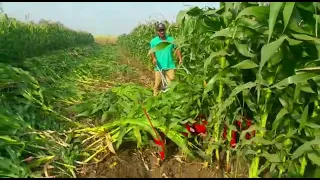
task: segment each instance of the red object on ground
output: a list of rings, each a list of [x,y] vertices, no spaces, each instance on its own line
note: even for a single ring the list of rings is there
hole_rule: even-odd
[[[236,120],[236,124],[240,129],[241,131],[242,127],[242,122],[240,120]]]
[[[205,134],[206,132],[206,126],[201,124],[194,124],[194,127],[196,131],[199,135],[201,133]]]
[[[203,119],[198,123],[193,124],[194,129],[195,129],[197,134],[206,134],[207,130],[206,127],[208,123],[207,120],[204,119],[204,115],[200,115],[200,117]]]
[[[245,121],[246,124],[244,128],[243,125],[243,124],[240,120],[236,120],[234,123],[235,127],[236,125],[238,130],[232,130],[231,134],[230,147],[235,148],[237,144],[237,137],[238,133],[239,133],[243,130],[247,130],[253,123],[254,122],[250,119],[249,118],[245,119]],[[255,136],[255,130],[254,130],[251,132],[246,133],[245,137],[247,140],[250,139]],[[222,136],[224,140],[225,140],[227,136],[228,128],[226,124],[225,123]]]
[[[235,148],[236,144],[236,139],[237,131],[232,130],[231,135],[232,136],[231,139],[230,143],[230,147]]]
[[[164,144],[161,140],[155,139],[154,138],[154,143],[160,146],[163,146]]]
[[[165,156],[165,142],[158,139],[154,139],[154,143],[160,146],[161,146],[162,150],[162,151],[159,152],[159,153],[161,160],[164,160]]]
[[[204,119],[206,117],[203,115],[199,115],[196,119],[202,118],[202,120],[199,122],[197,122],[191,125],[188,123],[185,124],[186,130],[187,128],[188,133],[182,132],[182,133],[186,138],[190,132],[192,135],[205,134],[206,134],[207,131],[206,126],[208,124],[207,120]]]
[[[191,133],[192,132],[191,129],[190,125],[187,123],[185,125],[188,132]]]
[[[233,130],[232,129],[231,134],[230,147],[234,148],[236,145],[236,143],[237,131]],[[227,135],[228,128],[226,124],[224,126],[223,137],[224,141],[226,139]]]
[[[193,127],[191,127],[187,122],[185,125],[185,129],[186,128],[188,132],[186,133],[187,132],[182,132],[182,134],[186,137],[187,137],[189,133],[194,133],[195,131]]]
[[[223,134],[223,138],[225,141],[227,134],[227,125],[225,123],[224,128]]]
[[[248,133],[246,133],[245,137],[247,140],[251,139],[251,135]]]
[[[154,142],[158,145],[162,147],[162,151],[159,152],[161,160],[164,160],[165,156],[165,148],[164,143],[165,145],[165,139],[164,134],[161,134],[163,140],[164,138],[164,141],[162,141],[157,132],[151,121],[151,120],[145,108],[143,108],[144,113],[148,120],[152,128],[158,139],[154,139]]]
[[[160,155],[161,160],[164,160],[165,155],[164,151],[162,151],[159,153]]]
[[[246,119],[246,124],[248,128],[252,125],[252,120]]]
[[[251,131],[253,132],[247,133],[246,134],[246,139],[248,140],[255,136],[255,130]],[[251,124],[252,126],[253,121],[250,119],[246,119],[246,123],[247,127],[246,129],[250,128]]]

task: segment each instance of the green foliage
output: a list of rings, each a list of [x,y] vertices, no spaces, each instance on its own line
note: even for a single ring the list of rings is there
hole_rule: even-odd
[[[90,94],[82,103],[77,105],[73,108],[72,108],[75,113],[77,113],[77,117],[83,117],[100,116],[101,121],[97,124],[106,123],[106,120],[110,121],[111,120],[117,120],[123,118],[132,117],[134,113],[138,111],[141,115],[141,109],[136,109],[139,108],[139,102],[148,97],[152,96],[151,90],[147,90],[140,86],[127,84],[124,86],[114,87],[105,91],[101,92],[95,92]]]
[[[11,65],[0,63],[0,127],[1,131],[0,136],[0,162],[1,160],[0,173],[0,177],[76,177],[75,165],[77,161],[86,158],[86,153],[81,148],[81,142],[74,141],[76,138],[71,128],[78,128],[83,125],[67,117],[71,114],[66,110],[69,106],[77,103],[82,100],[83,95],[86,91],[91,90],[93,79],[97,81],[104,78],[114,72],[117,72],[117,69],[106,71],[106,69],[116,65],[113,60],[117,58],[112,54],[116,49],[112,47],[103,48],[94,44],[86,47],[75,47],[67,51],[63,50],[58,51],[51,55],[47,55],[25,59],[18,68]]]
[[[31,57],[38,56],[51,51],[56,50],[64,49],[76,46],[92,44],[94,40],[93,36],[89,33],[76,31],[70,29],[66,27],[61,24],[48,21],[42,21],[37,24],[33,22],[25,23],[12,18],[8,18],[5,14],[4,16],[0,16],[0,57],[2,62],[6,62],[15,63],[15,61]]]

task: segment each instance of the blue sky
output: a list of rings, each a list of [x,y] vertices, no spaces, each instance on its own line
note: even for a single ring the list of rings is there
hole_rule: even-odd
[[[59,21],[69,27],[76,30],[83,30],[91,33],[95,35],[117,35],[130,32],[135,26],[151,19],[158,20],[163,20],[174,21],[177,14],[180,10],[189,8],[187,5],[203,7],[206,6],[215,7],[219,7],[219,2],[3,2],[2,4],[4,11],[8,16],[16,18],[23,21],[25,20],[25,15],[29,14],[29,20],[33,20],[37,22],[41,19]]]

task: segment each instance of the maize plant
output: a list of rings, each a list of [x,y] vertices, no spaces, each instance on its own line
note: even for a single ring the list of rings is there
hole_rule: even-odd
[[[15,19],[7,17],[7,15],[1,15],[0,18],[0,57],[2,62],[18,63],[15,61],[30,57],[38,56],[50,51],[64,49],[71,47],[82,45],[86,45],[90,44],[94,42],[94,38],[90,33],[82,32],[78,32],[70,29],[64,26],[59,23],[55,23],[48,21],[41,21],[40,23],[36,23],[32,22],[28,23],[21,22]]]
[[[80,77],[92,77],[99,73],[102,77],[104,73],[93,71],[92,59],[87,59],[87,55],[99,55],[104,56],[107,54],[100,51],[103,50],[95,45],[91,34],[83,32],[77,32],[67,28],[60,24],[43,21],[38,24],[34,23],[24,23],[8,17],[6,15],[0,17],[0,56],[1,60],[0,67],[0,119],[1,123],[0,127],[1,131],[0,136],[0,177],[76,177],[75,166],[75,160],[80,158],[81,154],[78,147],[82,144],[74,142],[72,132],[65,130],[70,128],[79,127],[80,124],[68,118],[61,109],[65,109],[58,101],[81,97],[81,92],[77,89],[77,85],[82,83]],[[61,50],[51,55],[45,54],[54,50]],[[95,64],[102,63],[99,57]],[[84,69],[91,70],[91,73],[85,72]],[[78,48],[83,45],[92,45],[86,47]]]
[[[219,9],[212,8],[202,9],[196,7],[180,12],[177,16],[175,36],[176,43],[182,51],[185,64],[193,74],[200,75],[204,82],[205,86],[200,98],[199,107],[210,111],[208,122],[208,135],[203,145],[203,150],[207,156],[214,157],[212,162],[221,161],[220,149],[226,149],[227,155],[227,164],[230,163],[230,156],[235,155],[245,157],[250,164],[249,177],[260,177],[268,170],[274,177],[317,177],[316,173],[320,163],[320,152],[318,146],[320,124],[317,120],[319,112],[319,96],[318,87],[319,75],[318,70],[320,54],[319,25],[319,16],[320,4],[316,2],[271,2],[268,6],[254,2],[226,2],[221,4]],[[126,44],[126,48],[134,53],[139,46],[139,53],[135,53],[144,61],[149,48],[146,43],[153,37],[139,35],[139,31],[135,31],[121,38],[120,44]],[[147,24],[139,26],[151,31],[154,26]],[[226,130],[229,137],[223,138],[223,126]],[[188,92],[181,92],[175,96],[182,96]],[[146,41],[143,47],[136,44]],[[197,104],[190,101],[189,105],[193,107]],[[201,84],[189,84],[191,88]],[[246,127],[242,126],[246,122],[251,122]],[[179,83],[184,82],[179,76]],[[191,101],[193,96],[188,96]],[[199,80],[194,82],[203,83]],[[167,119],[171,118],[168,114]]]
[[[60,134],[51,130],[52,129],[57,130],[67,126],[71,127],[77,124],[73,122],[69,119],[58,113],[50,106],[46,104],[46,97],[43,96],[41,87],[36,79],[29,73],[19,68],[16,68],[9,65],[0,64],[0,92],[1,90],[0,105],[1,109],[0,114],[1,128],[0,139],[1,139],[0,154],[1,165],[0,170],[1,177],[42,177],[38,167],[43,164],[45,169],[45,176],[49,177],[48,170],[52,165],[55,166],[55,170],[60,169],[64,170],[56,174],[62,173],[64,177],[71,175],[75,177],[74,167],[72,169],[73,159],[77,153],[77,148],[74,149],[69,143],[70,139],[64,137],[65,133]],[[59,123],[58,119],[61,120],[68,123]]]

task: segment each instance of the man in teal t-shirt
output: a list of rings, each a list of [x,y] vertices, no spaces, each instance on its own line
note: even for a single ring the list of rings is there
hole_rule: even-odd
[[[173,55],[173,51],[176,49],[176,53],[178,58],[179,58],[179,64],[183,63],[182,62],[182,58],[180,50],[177,49],[176,48],[172,43],[165,48],[161,50],[155,52],[151,54],[153,64],[156,65],[155,70],[155,82],[153,91],[155,96],[158,94],[161,83],[161,75],[159,69],[161,70],[166,78],[166,79],[169,84],[174,77],[174,69],[176,68]],[[151,48],[153,48],[160,43],[164,41],[173,42],[174,38],[168,35],[166,35],[166,29],[164,23],[160,23],[156,25],[156,31],[158,36],[152,39],[150,43]]]

